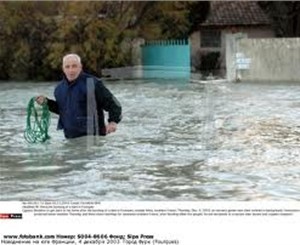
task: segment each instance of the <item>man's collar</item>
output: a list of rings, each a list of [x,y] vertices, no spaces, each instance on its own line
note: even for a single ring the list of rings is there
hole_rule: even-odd
[[[71,86],[77,82],[77,81],[81,79],[84,73],[85,72],[81,71],[77,78],[75,80],[71,81],[68,80],[65,74],[63,74],[63,80],[70,86]]]

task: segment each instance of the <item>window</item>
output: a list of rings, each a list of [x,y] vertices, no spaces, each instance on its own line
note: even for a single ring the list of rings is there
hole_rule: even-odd
[[[201,33],[201,47],[221,47],[221,33],[220,31],[212,30],[202,30]]]

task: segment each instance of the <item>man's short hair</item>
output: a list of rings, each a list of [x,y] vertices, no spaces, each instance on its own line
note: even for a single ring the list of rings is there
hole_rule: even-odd
[[[63,65],[65,63],[66,59],[71,58],[75,58],[81,65],[81,59],[79,55],[75,53],[71,53],[66,55],[63,57]]]

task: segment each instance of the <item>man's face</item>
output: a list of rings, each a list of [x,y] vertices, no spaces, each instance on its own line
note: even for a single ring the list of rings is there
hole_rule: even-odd
[[[82,70],[82,66],[75,57],[70,57],[66,59],[63,64],[63,71],[69,81],[74,81],[79,75]]]

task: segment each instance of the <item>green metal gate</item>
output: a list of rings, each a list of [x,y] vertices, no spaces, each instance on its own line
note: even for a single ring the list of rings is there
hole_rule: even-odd
[[[143,76],[145,78],[179,78],[190,79],[190,44],[188,40],[159,40],[157,41],[147,41],[142,47],[142,54]]]

